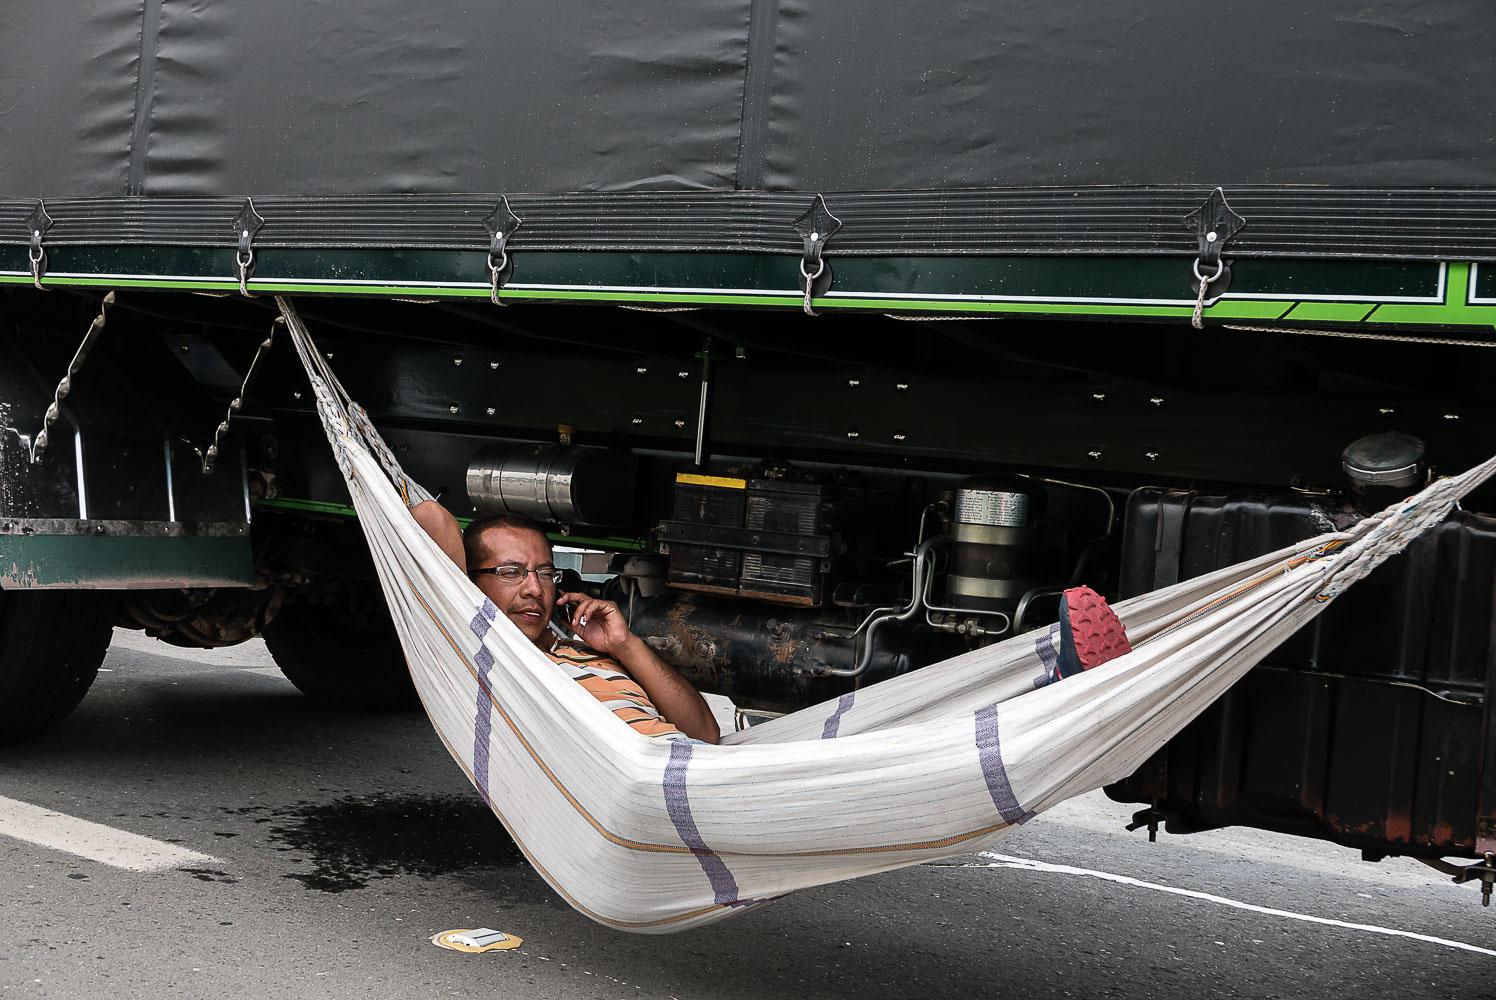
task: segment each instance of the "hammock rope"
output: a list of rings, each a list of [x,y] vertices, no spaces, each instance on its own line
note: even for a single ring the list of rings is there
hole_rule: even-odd
[[[1059,683],[1036,687],[1045,630],[1017,636],[728,736],[719,747],[651,739],[637,734],[551,662],[500,613],[416,524],[405,507],[431,495],[409,480],[361,407],[347,395],[288,300],[277,299],[313,388],[318,410],[363,528],[417,689],[439,738],[543,878],[579,912],[616,929],[660,934],[723,919],[798,889],[975,851],[1060,801],[1125,777],[1282,641],[1341,593],[1446,515],[1460,497],[1496,471],[1496,457],[1356,525],[1115,605],[1133,643],[1132,652]]]

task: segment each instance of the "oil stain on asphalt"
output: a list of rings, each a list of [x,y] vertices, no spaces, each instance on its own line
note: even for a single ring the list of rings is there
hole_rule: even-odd
[[[283,877],[301,881],[307,888],[333,894],[365,888],[375,881],[407,876],[434,878],[450,875],[470,876],[512,865],[523,857],[499,821],[484,804],[469,797],[451,795],[349,795],[324,803],[301,802],[289,807],[254,806],[222,811],[237,815],[261,814],[253,822],[268,824],[268,835],[278,851],[295,853],[297,863],[311,865],[310,870],[286,873]]]

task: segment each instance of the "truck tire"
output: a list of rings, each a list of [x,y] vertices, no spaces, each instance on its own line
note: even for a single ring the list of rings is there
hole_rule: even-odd
[[[315,701],[331,707],[363,711],[406,711],[420,706],[394,627],[382,608],[374,613],[356,617],[339,607],[300,602],[285,605],[261,633],[278,668],[301,691]]]
[[[36,735],[62,720],[77,706],[93,683],[110,641],[116,611],[117,595],[102,591],[74,590],[66,591],[0,591],[0,744],[12,743]]]

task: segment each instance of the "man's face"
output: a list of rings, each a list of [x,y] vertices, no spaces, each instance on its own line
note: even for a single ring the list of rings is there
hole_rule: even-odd
[[[486,558],[468,569],[510,565],[543,572],[526,574],[519,583],[507,583],[492,574],[480,574],[474,577],[479,588],[532,642],[547,647],[551,644],[541,638],[547,635],[550,616],[557,597],[557,588],[550,576],[554,569],[552,550],[549,541],[538,532],[510,527],[493,527],[482,533]]]

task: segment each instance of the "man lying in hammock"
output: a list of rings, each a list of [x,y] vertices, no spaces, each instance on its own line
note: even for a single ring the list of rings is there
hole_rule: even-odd
[[[551,544],[536,522],[523,515],[509,514],[475,520],[462,532],[450,512],[432,500],[411,509],[416,521],[524,635],[623,720],[648,737],[691,738],[716,744],[720,735],[715,719],[699,692],[630,630],[617,604],[578,593],[557,593],[562,574],[554,565]],[[551,614],[559,607],[570,608],[569,626],[582,643],[563,642],[551,626]]]

